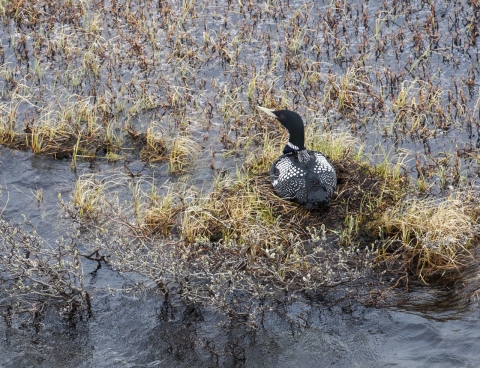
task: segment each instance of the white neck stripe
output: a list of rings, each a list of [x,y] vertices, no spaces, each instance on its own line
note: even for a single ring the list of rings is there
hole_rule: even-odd
[[[290,142],[288,142],[287,145],[291,148],[295,150],[299,150],[299,147],[298,147],[294,145]]]

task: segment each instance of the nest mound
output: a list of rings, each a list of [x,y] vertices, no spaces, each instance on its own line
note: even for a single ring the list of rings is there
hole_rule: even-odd
[[[391,190],[387,190],[388,183],[373,168],[353,160],[344,159],[333,162],[337,172],[337,188],[330,205],[312,210],[308,210],[302,206],[278,197],[273,191],[267,172],[254,177],[249,180],[250,186],[255,188],[260,194],[260,199],[273,209],[274,215],[280,218],[284,228],[289,228],[299,234],[306,235],[306,228],[321,227],[333,231],[341,230],[345,223],[347,216],[363,215],[365,224],[368,220],[372,220],[376,213],[394,205],[398,194]],[[364,208],[365,202],[372,198],[379,198],[382,197],[381,203],[377,202],[375,207],[368,211]],[[397,182],[398,190],[407,185],[406,180]],[[364,235],[370,232],[369,228],[364,228]]]

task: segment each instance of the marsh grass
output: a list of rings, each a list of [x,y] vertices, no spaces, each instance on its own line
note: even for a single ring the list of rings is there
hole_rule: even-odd
[[[162,187],[142,181],[135,183],[123,180],[133,195],[128,205],[119,205],[115,193],[104,190],[99,194],[104,198],[99,201],[88,201],[95,207],[97,216],[95,222],[83,215],[78,216],[82,206],[64,204],[67,214],[92,230],[97,238],[94,243],[97,250],[108,257],[109,263],[124,272],[133,272],[147,277],[155,283],[161,284],[164,291],[178,280],[183,280],[182,285],[189,285],[180,292],[189,300],[225,306],[222,296],[242,289],[251,297],[259,297],[289,290],[308,290],[331,286],[354,279],[361,273],[356,264],[346,265],[347,259],[352,256],[360,262],[368,262],[368,256],[353,255],[351,248],[333,249],[328,243],[330,213],[321,210],[314,214],[295,204],[278,198],[272,191],[267,175],[250,176],[245,173],[238,173],[233,177],[227,177],[217,182],[214,191],[203,194],[201,190],[178,183]],[[92,175],[79,179],[84,183],[78,186],[89,190],[92,185]],[[102,240],[106,227],[110,229],[108,239]],[[279,287],[265,289],[270,282]],[[121,185],[122,179],[118,177],[117,186]],[[105,221],[100,220],[98,213]]]
[[[319,151],[325,154],[331,161],[339,161],[349,158],[360,161],[362,157],[363,148],[359,140],[350,133],[345,131],[321,131],[318,124],[312,123],[306,126],[305,139],[307,148],[314,151]]]
[[[362,148],[354,137],[347,133],[327,133],[321,134],[314,128],[307,126],[306,136],[307,146],[325,153],[337,169],[339,184],[332,204],[328,211],[330,218],[321,221],[332,232],[337,232],[341,244],[346,247],[365,247],[370,242],[378,245],[378,262],[393,268],[394,260],[400,260],[395,271],[400,274],[407,271],[411,277],[427,281],[437,281],[444,276],[461,275],[461,270],[473,260],[469,249],[477,243],[479,232],[479,205],[474,193],[458,195],[458,198],[435,199],[413,195],[415,183],[411,180],[405,169],[408,165],[405,161],[406,155],[397,157],[396,163],[390,152],[379,149],[378,164],[371,166],[362,154]],[[251,172],[266,171],[281,146],[279,135],[273,140],[266,135],[264,150],[251,156],[246,162],[246,166]],[[420,192],[425,192],[424,183],[416,184]],[[299,209],[293,208],[285,212],[292,216]],[[262,192],[272,191],[266,184]],[[310,213],[306,216],[312,219],[317,213]],[[279,148],[272,150],[272,144]]]
[[[337,238],[341,246],[347,249],[368,248],[374,244],[378,252],[377,265],[387,265],[393,271],[392,260],[402,259],[401,267],[394,269],[400,276],[406,268],[414,276],[424,281],[447,274],[458,273],[466,263],[469,254],[467,249],[475,243],[478,232],[478,215],[474,210],[474,205],[465,205],[464,200],[448,200],[439,204],[430,199],[423,199],[411,195],[414,186],[406,172],[404,159],[398,157],[397,162],[390,162],[390,153],[380,150],[382,157],[377,165],[371,165],[362,154],[362,148],[353,136],[344,132],[332,132],[319,135],[316,129],[308,128],[307,141],[310,146],[327,154],[337,170],[338,186],[330,207],[312,211],[277,197],[272,190],[268,173],[271,163],[281,149],[283,137],[275,133],[264,135],[264,149],[255,152],[246,158],[245,171],[239,170],[235,177],[227,177],[218,182],[213,191],[206,194],[191,189],[174,192],[170,188],[163,197],[152,191],[144,211],[143,223],[148,232],[175,237],[190,245],[200,242],[220,242],[234,245],[250,256],[249,262],[256,262],[263,257],[270,257],[272,252],[285,252],[292,243],[307,244],[310,239],[312,230],[316,232],[320,229],[331,237]],[[289,257],[288,250],[284,257]]]
[[[159,280],[168,273],[188,280],[188,267],[225,276],[211,281],[219,287],[229,278],[240,280],[241,270],[289,288],[287,280],[294,280],[298,289],[342,282],[328,271],[341,269],[354,258],[354,249],[378,249],[378,263],[424,280],[459,271],[468,260],[460,246],[473,247],[478,220],[468,198],[445,199],[445,191],[458,190],[478,172],[478,102],[477,33],[474,24],[477,2],[462,3],[460,12],[456,1],[442,4],[456,16],[440,18],[434,2],[366,2],[362,5],[339,2],[296,3],[231,1],[224,12],[217,2],[169,1],[119,2],[61,1],[54,7],[46,0],[0,1],[6,42],[0,49],[0,145],[59,158],[71,158],[72,169],[83,161],[141,159],[152,173],[157,162],[168,162],[170,181],[157,188],[126,169],[125,177],[81,176],[73,190],[73,208],[68,210],[74,220],[98,230],[93,234],[113,233],[103,249],[95,238],[92,243],[107,254],[118,268]],[[275,121],[254,113],[257,105],[295,110],[306,117],[306,147],[324,152],[337,168],[339,184],[331,208],[309,211],[274,196],[266,174],[288,140],[286,131]],[[190,184],[178,184],[179,177],[199,169],[204,176],[217,168],[199,166],[219,153],[243,168],[199,189]],[[470,230],[459,222],[459,235],[446,236],[455,226],[446,227],[441,236],[432,234],[434,211],[421,212],[444,201],[445,208],[456,209],[470,221]],[[418,147],[414,164],[398,149],[404,144]],[[380,138],[386,148],[373,158],[366,156]],[[131,197],[118,200],[117,187],[124,187]],[[409,170],[417,172],[417,182],[412,185]],[[204,295],[219,300],[220,296],[210,291]],[[430,250],[433,244],[439,244],[437,254]]]
[[[167,145],[165,135],[157,122],[152,122],[148,127],[144,136],[142,139],[146,143],[142,149],[141,154],[142,158],[146,159],[150,162],[155,162],[163,160],[166,158],[167,149]],[[131,131],[131,135],[135,136],[135,133]]]
[[[273,154],[270,150],[259,151],[244,169],[237,169],[236,173],[218,177],[212,188],[197,188],[181,181],[167,183],[159,187],[154,181],[125,175],[97,178],[95,174],[84,175],[78,180],[71,205],[63,203],[66,213],[75,221],[90,229],[92,249],[107,259],[110,265],[122,272],[129,272],[145,277],[166,293],[174,290],[188,300],[226,307],[225,301],[241,289],[246,298],[279,297],[279,293],[311,291],[357,282],[374,269],[388,270],[396,282],[406,278],[426,282],[439,282],[452,276],[457,277],[472,258],[469,249],[475,245],[479,231],[478,199],[472,194],[464,193],[442,201],[412,196],[412,185],[401,160],[391,163],[387,153],[376,167],[367,161],[355,138],[344,132],[325,133],[320,139],[309,131],[309,142],[316,148],[330,153],[337,171],[338,186],[330,207],[311,211],[274,195],[267,172],[258,173]],[[129,192],[130,200],[119,200],[121,189]],[[280,138],[266,135],[264,139],[269,143]]]
[[[364,204],[368,197],[378,198],[386,179],[377,175],[372,167],[366,166],[348,155],[335,161],[339,179],[338,190],[330,208],[309,211],[296,204],[277,197],[273,191],[267,173],[255,174],[239,169],[235,174],[219,177],[212,189],[196,188],[180,182],[171,182],[159,187],[145,178],[132,180],[125,176],[118,176],[114,181],[97,178],[91,174],[82,176],[77,184],[79,190],[72,205],[65,203],[66,212],[76,221],[91,229],[90,233],[95,235],[91,246],[107,258],[110,265],[123,272],[131,272],[145,277],[166,292],[173,289],[189,301],[211,304],[224,309],[227,300],[241,291],[245,298],[280,297],[280,295],[305,291],[316,292],[346,283],[356,283],[370,270],[376,254],[370,243],[363,244],[360,238],[367,235],[374,239],[374,235],[366,233],[363,227],[375,218],[377,207],[367,210]],[[358,222],[357,234],[352,232],[350,242],[338,247],[335,243],[341,238],[347,217]],[[131,200],[119,203],[117,192],[122,186],[131,192]],[[328,137],[329,142],[352,141],[342,132]],[[384,200],[381,204],[385,209],[390,202]]]
[[[258,135],[263,142],[261,146],[254,149],[249,148],[249,151],[246,157],[244,166],[250,173],[257,174],[269,171],[272,163],[279,155],[282,151],[285,143],[288,139],[288,135],[283,131],[268,131],[266,130]]]
[[[182,200],[173,200],[170,193],[159,202],[157,207],[157,202],[153,202],[146,212],[146,223],[152,230],[159,229],[164,233],[168,228],[187,242],[191,244],[197,241],[212,241],[235,242],[242,246],[247,244],[252,254],[256,254],[261,242],[263,248],[272,248],[286,244],[293,237],[298,237],[301,232],[300,227],[303,220],[307,221],[308,211],[289,202],[282,201],[267,190],[269,183],[265,176],[250,179],[246,177],[236,178],[227,178],[217,185],[217,189],[207,195],[196,194],[188,196],[182,195]],[[283,216],[290,210],[292,216]]]
[[[101,208],[101,203],[104,199],[105,184],[101,181],[91,178],[85,178],[76,182],[72,198],[73,204],[77,210],[80,217],[84,217],[90,219],[94,218],[98,215]]]
[[[15,117],[18,106],[12,106],[12,104],[4,104],[0,106],[0,108],[2,113],[0,117],[0,144],[7,145],[12,144],[15,139]]]
[[[180,135],[170,140],[169,145],[169,154],[168,158],[169,164],[169,168],[171,173],[175,173],[184,172],[187,167],[193,165],[195,161],[196,156],[199,151],[199,146],[196,140],[187,134],[183,134],[185,135]]]
[[[176,196],[171,187],[169,187],[161,196],[157,191],[156,185],[152,185],[152,188],[148,195],[148,201],[144,213],[143,222],[143,226],[147,227],[151,232],[160,234],[166,237],[176,233],[176,226],[178,226],[177,219],[184,206],[181,199]]]
[[[425,282],[436,279],[447,274],[458,273],[474,260],[472,250],[478,241],[480,212],[479,199],[470,193],[459,193],[455,197],[451,196],[444,199],[411,199],[397,204],[393,207],[386,210],[378,220],[378,226],[385,241],[379,252],[379,261],[401,269],[408,276],[420,279]]]

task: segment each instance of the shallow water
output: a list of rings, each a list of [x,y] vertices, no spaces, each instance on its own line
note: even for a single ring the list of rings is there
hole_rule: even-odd
[[[45,74],[37,83],[33,71],[33,56],[29,62],[21,61],[10,43],[25,33],[27,47],[31,52],[36,38],[31,28],[6,20],[0,34],[5,61],[0,80],[2,102],[18,101],[6,74],[10,69],[17,81],[28,85],[33,95],[23,94],[37,105],[19,104],[16,130],[23,130],[23,121],[43,119],[42,111],[52,102],[56,111],[70,98],[107,99],[111,106],[125,101],[125,111],[111,112],[110,118],[118,120],[121,130],[130,122],[140,132],[154,119],[172,136],[185,129],[206,145],[197,156],[193,170],[187,176],[169,175],[166,163],[145,167],[135,151],[128,157],[130,170],[154,177],[161,183],[179,180],[207,188],[218,171],[233,171],[246,160],[243,146],[236,151],[219,138],[223,128],[229,138],[242,135],[252,134],[242,125],[254,112],[246,96],[248,84],[258,71],[258,80],[272,87],[275,102],[286,94],[288,104],[327,130],[349,130],[360,138],[375,162],[381,149],[398,153],[408,148],[406,167],[414,177],[419,173],[413,159],[417,154],[420,164],[438,166],[442,158],[449,157],[447,168],[459,157],[464,184],[478,182],[478,54],[476,36],[469,45],[469,32],[479,19],[475,2],[438,2],[412,1],[398,3],[397,13],[382,2],[314,2],[307,12],[300,1],[278,2],[283,14],[277,13],[261,18],[266,3],[258,2],[249,10],[241,10],[240,5],[210,1],[200,8],[198,18],[188,16],[182,29],[172,30],[192,36],[188,47],[196,49],[202,62],[180,57],[171,63],[162,61],[177,49],[172,40],[157,53],[146,48],[142,52],[159,64],[145,72],[131,53],[135,26],[110,14],[92,39],[77,30],[78,24],[53,23],[52,43],[64,31],[78,38],[73,59],[59,52],[50,58],[38,52]],[[188,308],[178,303],[166,314],[161,297],[149,293],[142,297],[118,293],[109,295],[106,287],[120,288],[132,279],[88,260],[83,263],[88,291],[93,295],[92,315],[70,325],[54,311],[46,310],[39,320],[0,322],[0,365],[6,367],[99,367],[122,366],[209,367],[216,366],[311,367],[477,367],[480,361],[480,318],[476,297],[478,266],[472,267],[466,276],[468,281],[449,291],[426,287],[397,296],[395,306],[367,307],[351,299],[332,306],[301,300],[289,305],[278,305],[266,312],[261,322],[233,317],[230,321],[223,313],[204,307]],[[50,245],[72,225],[59,216],[58,195],[68,201],[78,176],[87,172],[108,175],[125,172],[122,161],[115,165],[101,159],[79,162],[75,171],[70,168],[71,157],[61,159],[0,147],[0,210],[3,218],[20,224],[24,214],[31,225]],[[443,116],[438,110],[409,114],[407,123],[392,123],[398,114],[390,108],[382,110],[376,98],[383,95],[386,105],[398,100],[402,81],[417,83],[410,93],[410,103],[421,103],[419,80],[446,91],[460,90],[450,98],[443,94],[440,105],[450,112]],[[371,102],[344,109],[324,90],[340,84],[340,78],[348,73],[350,66],[364,70],[366,77],[360,75],[353,91]],[[295,22],[305,22],[305,37],[292,62],[297,63],[288,73],[282,59],[271,73],[272,53],[284,54],[286,39]],[[318,63],[321,76],[316,86],[295,92],[306,72],[298,66],[313,67]],[[90,45],[101,66],[99,76],[80,72]],[[157,22],[159,39],[169,34],[169,26],[151,4],[145,22]],[[155,107],[134,112],[130,110],[140,98],[142,88],[155,99]],[[240,116],[223,120],[222,101],[228,91],[236,102],[230,105]],[[397,59],[392,39],[402,29],[405,45]],[[170,88],[181,86],[178,105],[165,96]],[[217,54],[222,44],[231,56],[238,52],[231,65]],[[430,178],[435,184],[432,194],[444,194],[439,173]],[[264,90],[257,86],[254,104],[265,102]],[[232,46],[237,33],[246,40],[239,49]],[[186,123],[174,115],[181,110],[191,119]],[[376,58],[374,48],[381,46],[385,36],[385,49]],[[426,30],[438,23],[439,38]],[[204,28],[213,40],[204,48]],[[212,118],[206,119],[207,102],[212,103]],[[69,82],[78,74],[83,78],[79,86]],[[131,10],[138,17],[139,4],[131,1]],[[113,85],[107,87],[107,71],[113,74]],[[413,129],[411,121],[419,115],[423,120]],[[119,51],[111,59],[101,49]],[[270,53],[266,49],[263,34],[269,35]],[[35,191],[43,190],[43,201],[35,199]],[[464,93],[465,102],[456,106],[451,100],[460,99]],[[466,78],[473,78],[473,86],[466,88]],[[455,186],[450,174],[442,179]],[[328,76],[339,77],[330,84]],[[88,15],[80,23],[93,20]],[[435,9],[435,20],[428,18]],[[370,52],[361,48],[364,41]],[[424,40],[414,38],[421,32]],[[323,51],[317,55],[316,45]],[[204,128],[208,119],[211,128]]]
[[[227,322],[222,316],[204,310],[200,313],[180,309],[167,321],[158,318],[161,304],[156,296],[140,299],[124,296],[112,297],[99,294],[95,299],[93,317],[72,327],[54,321],[52,317],[45,318],[46,325],[36,334],[33,328],[10,328],[0,323],[0,356],[3,367],[35,366],[61,367],[112,367],[116,366],[135,367],[192,367],[232,366],[293,367],[332,366],[349,367],[477,367],[480,356],[477,342],[480,337],[479,312],[475,309],[442,318],[442,314],[432,310],[425,314],[390,308],[366,308],[361,306],[320,308],[298,303],[265,314],[263,323],[254,329],[240,321]]]

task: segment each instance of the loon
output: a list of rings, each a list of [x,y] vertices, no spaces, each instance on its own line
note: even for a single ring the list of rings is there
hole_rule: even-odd
[[[277,119],[288,131],[290,135],[289,141],[285,147],[281,156],[274,161],[270,171],[270,177],[274,190],[279,197],[291,200],[299,204],[304,205],[310,210],[323,206],[329,205],[332,196],[336,188],[337,182],[336,172],[334,168],[323,153],[307,150],[304,144],[304,124],[302,118],[295,112],[287,110],[274,110],[258,106],[256,107],[268,115]]]

